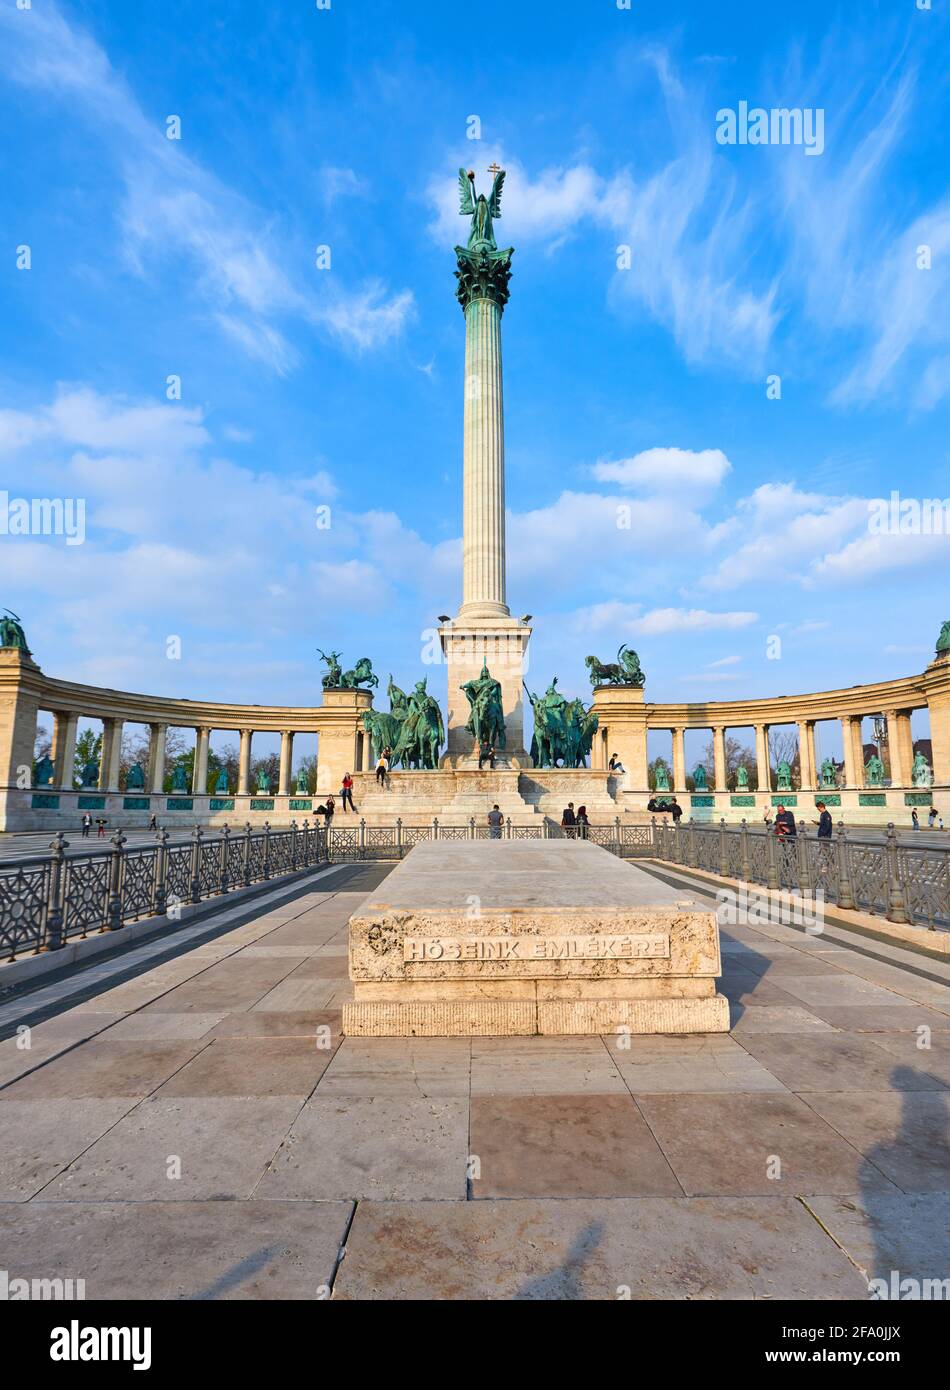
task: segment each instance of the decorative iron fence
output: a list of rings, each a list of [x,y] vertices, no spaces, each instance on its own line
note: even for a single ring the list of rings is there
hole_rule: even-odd
[[[886,917],[890,921],[935,929],[950,927],[950,849],[903,844],[891,824],[881,840],[852,839],[840,822],[833,838],[818,839],[802,821],[795,837],[753,833],[743,821],[738,828],[690,822],[679,826],[655,822],[651,825],[654,857],[748,883],[810,896],[820,892],[825,902]]]
[[[62,832],[56,833],[49,856],[29,858],[0,868],[0,960],[59,949],[71,940],[120,928],[128,922],[152,916],[174,918],[178,907],[257,882],[328,862],[327,831],[320,826],[293,826],[289,830],[252,832],[249,826],[239,835],[226,828],[213,840],[197,827],[189,842],[170,843],[168,831],[158,831],[155,843],[126,848],[127,840],[120,830],[111,837],[109,848],[67,855],[68,844]]]

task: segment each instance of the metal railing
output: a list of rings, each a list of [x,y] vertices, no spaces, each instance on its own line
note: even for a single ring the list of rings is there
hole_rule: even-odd
[[[690,822],[677,826],[653,821],[653,855],[659,859],[748,883],[808,896],[821,893],[825,903],[882,916],[893,922],[923,926],[933,930],[950,927],[950,849],[902,844],[893,825],[889,825],[882,840],[852,839],[841,822],[832,838],[818,838],[800,821],[795,837],[751,832],[745,821],[737,828]]]
[[[253,832],[248,824],[243,833],[234,834],[227,826],[214,839],[196,826],[190,840],[171,842],[168,831],[159,830],[155,843],[126,848],[127,840],[120,830],[111,837],[110,848],[67,855],[69,844],[61,831],[55,835],[48,856],[28,858],[0,867],[0,959],[60,949],[69,941],[100,932],[118,930],[127,923],[152,916],[176,919],[179,907],[238,888],[328,862],[327,831],[317,825]]]

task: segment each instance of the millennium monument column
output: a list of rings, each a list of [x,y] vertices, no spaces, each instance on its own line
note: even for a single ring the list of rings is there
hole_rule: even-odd
[[[448,754],[454,764],[471,760],[475,743],[471,722],[480,687],[489,687],[489,677],[500,686],[504,724],[495,741],[498,764],[516,765],[528,761],[524,746],[523,672],[524,656],[531,630],[526,623],[511,617],[506,598],[504,439],[501,320],[508,298],[513,248],[498,249],[492,223],[501,215],[501,196],[506,172],[493,166],[494,181],[490,195],[476,194],[474,171],[459,170],[460,214],[472,218],[467,247],[457,246],[457,297],[466,318],[463,448],[463,569],[462,602],[455,619],[444,623],[439,632],[448,667]]]

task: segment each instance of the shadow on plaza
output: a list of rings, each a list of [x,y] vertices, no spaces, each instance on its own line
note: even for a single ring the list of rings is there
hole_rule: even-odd
[[[519,1288],[513,1296],[513,1301],[578,1301],[584,1298],[582,1278],[585,1265],[598,1249],[604,1237],[605,1228],[602,1222],[591,1222],[581,1230],[574,1239],[562,1264],[544,1274],[533,1278]]]
[[[13,1037],[21,1026],[34,1027],[139,977],[235,930],[271,909],[263,906],[260,899],[282,885],[278,879],[268,881],[261,895],[250,900],[225,922],[215,921],[220,913],[233,911],[235,904],[228,896],[216,897],[207,901],[208,912],[199,919],[193,917],[181,923],[169,923],[167,919],[157,919],[154,931],[130,941],[123,940],[121,928],[114,932],[115,947],[92,957],[87,963],[70,965],[0,993],[0,1004],[22,1002],[22,1011],[11,1023],[0,1025],[0,1041]],[[121,957],[125,952],[153,944],[165,934],[169,937],[166,948],[128,966],[90,980],[87,986],[72,990],[42,1006],[30,1007],[31,996],[71,980],[80,980],[88,972],[99,972],[104,965]],[[327,882],[326,893],[353,892],[367,893],[379,885],[394,866],[368,863],[341,866]],[[281,898],[281,906],[294,903],[314,892],[313,877],[302,880]],[[185,939],[175,940],[179,933],[190,928],[203,928]]]

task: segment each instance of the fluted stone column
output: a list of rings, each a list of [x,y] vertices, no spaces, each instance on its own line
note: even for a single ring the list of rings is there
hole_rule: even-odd
[[[845,770],[845,787],[853,789],[863,783],[863,776],[859,784],[857,776],[855,753],[854,722],[854,716],[847,715],[840,719]]]
[[[252,738],[252,731],[244,729],[240,731],[239,765],[238,776],[238,786],[237,791],[238,795],[245,795],[249,794]]]
[[[725,735],[726,731],[724,727],[718,726],[713,729],[714,769],[714,783],[716,792],[722,792],[726,790],[727,775],[726,764]]]
[[[196,741],[194,763],[193,785],[192,789],[193,795],[207,795],[208,760],[210,729],[200,726],[196,731]]]
[[[119,779],[121,756],[121,746],[123,727],[123,720],[116,718],[105,718],[103,722],[102,756],[100,763],[99,790],[103,792],[115,792],[119,790]]]
[[[673,740],[673,792],[686,792],[685,749],[684,728],[677,727],[672,730]]]
[[[897,712],[889,719],[889,742],[891,758],[891,780],[893,786],[910,787],[912,782],[914,755],[911,721],[911,710],[902,710]]]
[[[293,740],[293,733],[288,731],[282,731],[280,753],[278,795],[283,796],[289,796],[291,791],[291,775]]]
[[[162,793],[165,767],[165,754],[167,726],[163,724],[151,724],[150,729],[149,772],[151,794],[158,795]]]
[[[814,747],[814,725],[812,721],[804,720],[798,722],[798,735],[800,770],[800,790],[813,790],[815,786]]]
[[[756,745],[757,787],[759,792],[771,793],[771,771],[768,735],[769,725],[756,725],[755,730]]]
[[[78,714],[66,711],[55,711],[51,756],[54,764],[54,776],[56,786],[63,790],[72,790],[74,785],[75,769],[75,756],[77,737]]]
[[[504,425],[501,338],[501,306],[491,298],[472,298],[465,309],[466,333],[465,360],[463,484],[463,599],[458,618],[508,617],[505,577],[505,520]]]

